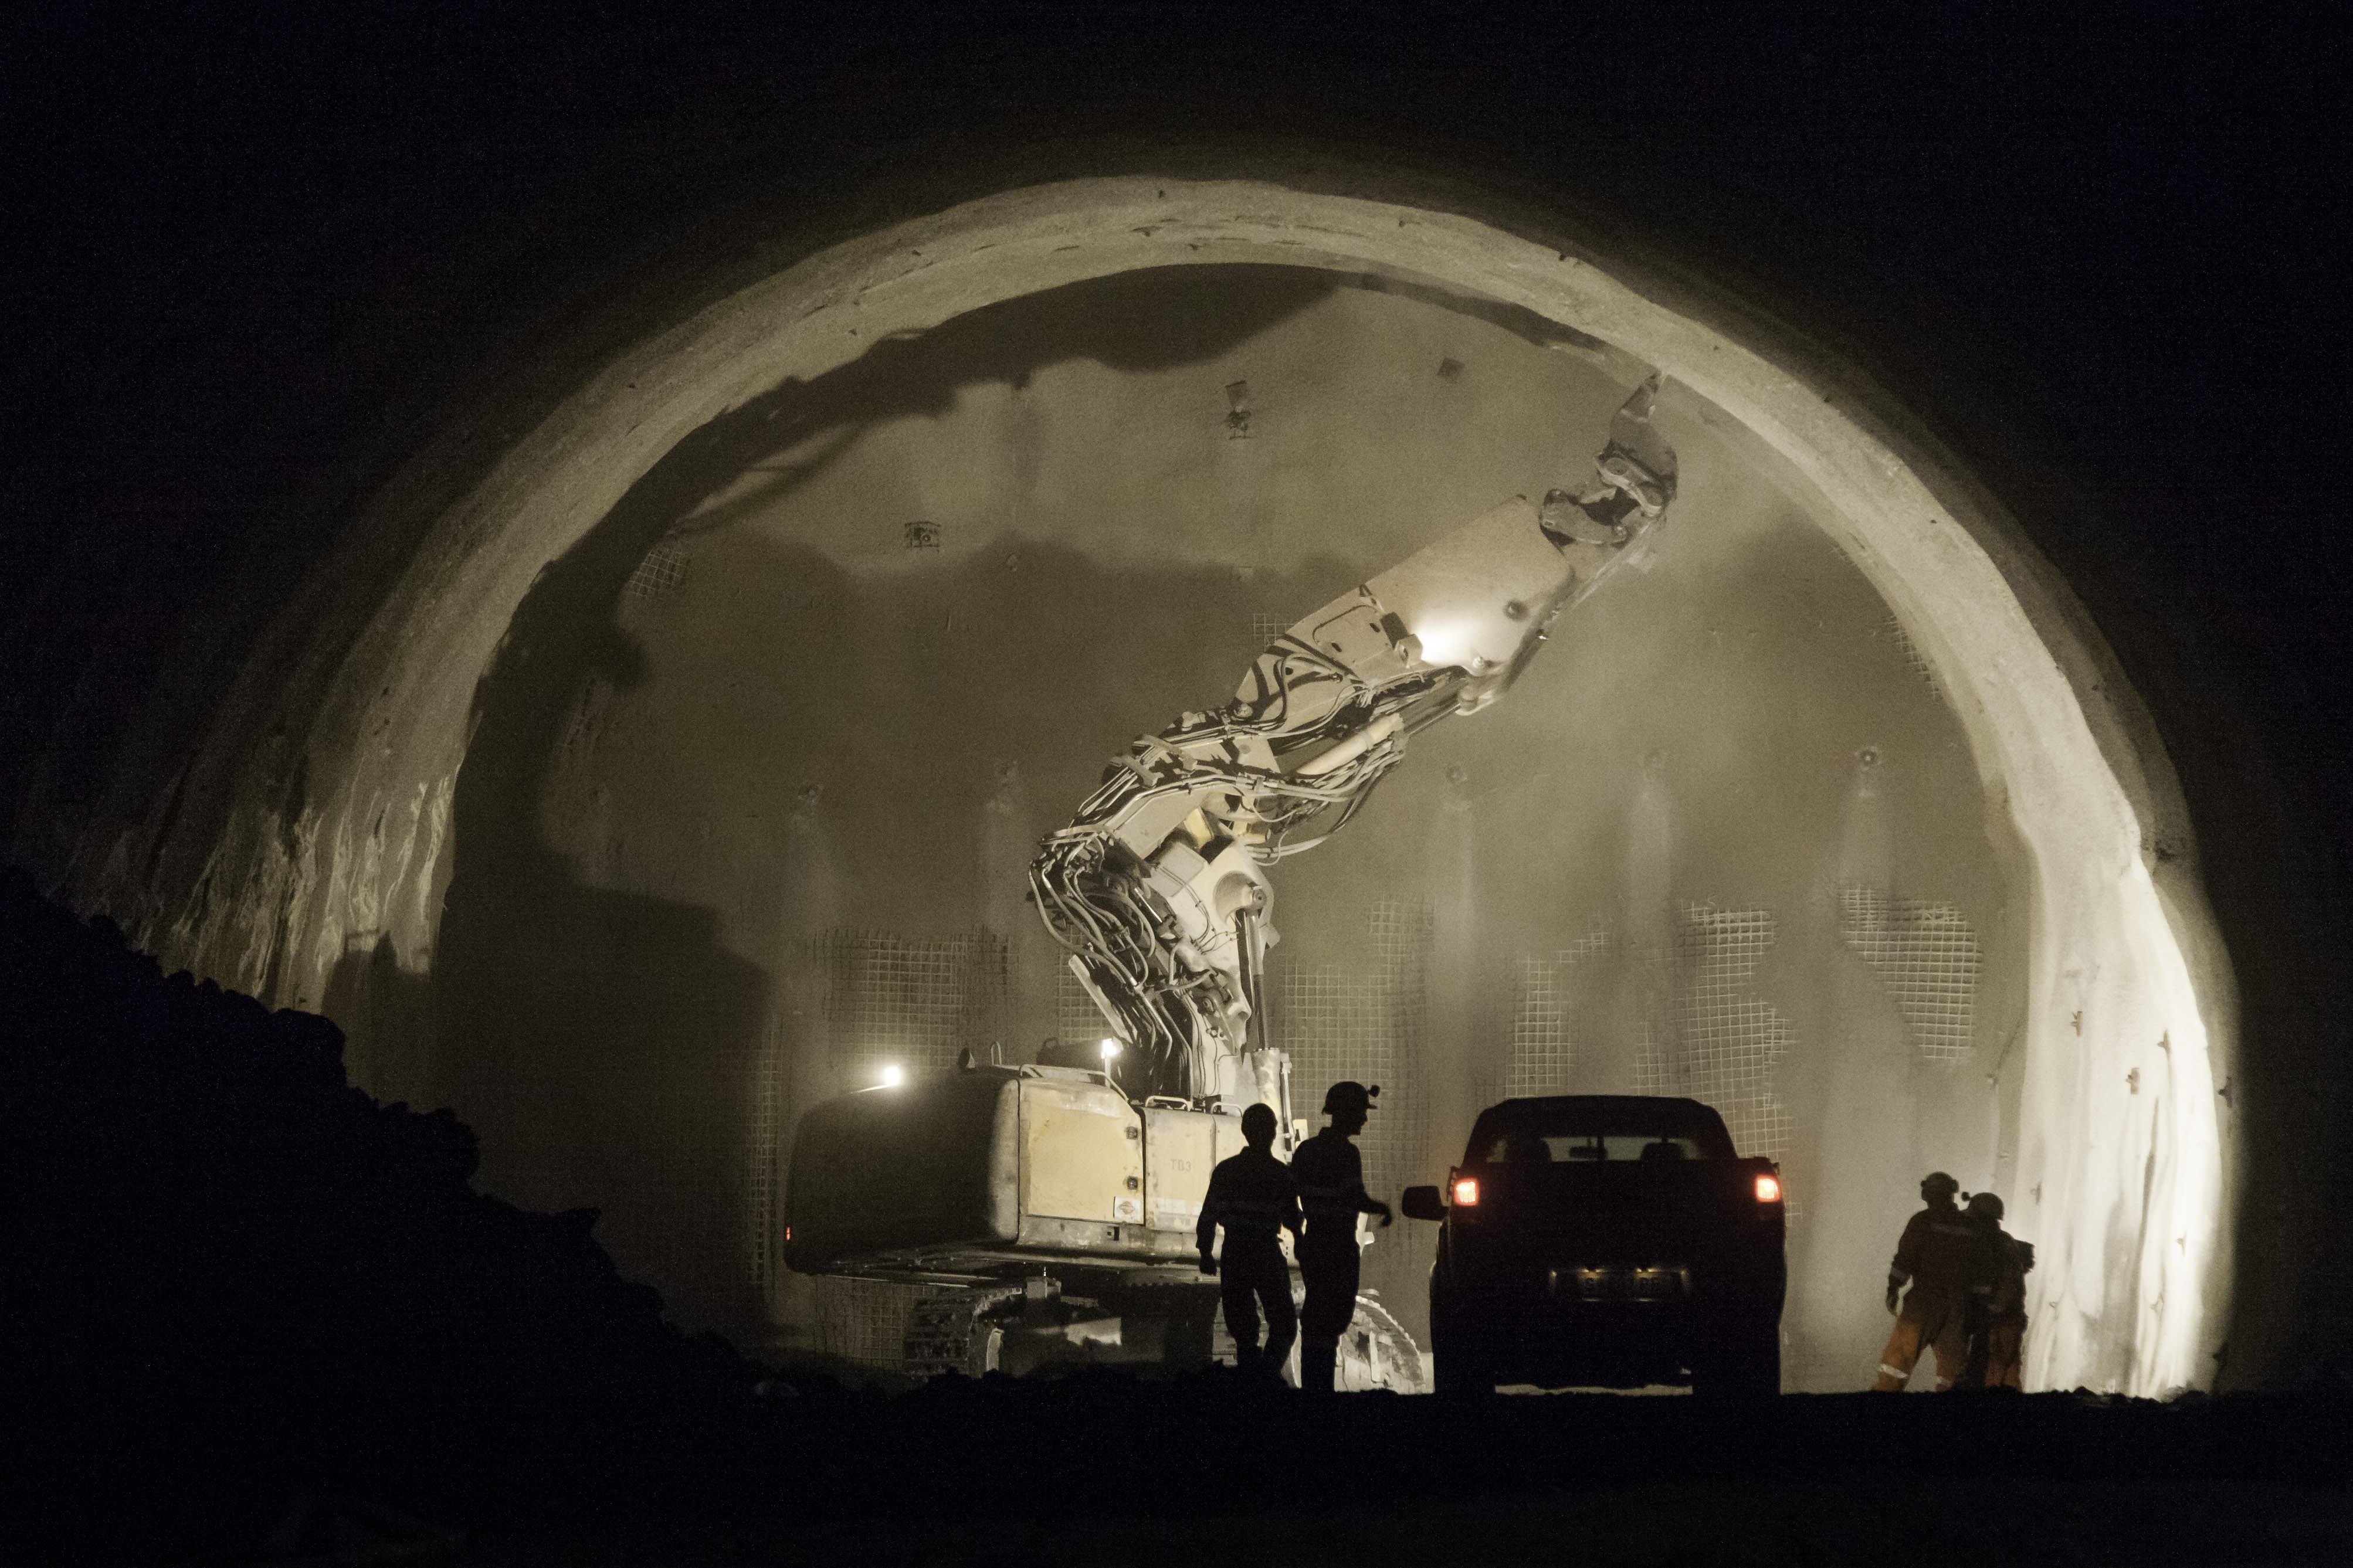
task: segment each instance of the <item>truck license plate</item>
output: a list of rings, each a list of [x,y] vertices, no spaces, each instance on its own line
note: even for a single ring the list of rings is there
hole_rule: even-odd
[[[1556,1299],[1599,1302],[1679,1300],[1690,1295],[1690,1269],[1683,1266],[1640,1266],[1605,1265],[1558,1267],[1549,1270],[1548,1290]]]

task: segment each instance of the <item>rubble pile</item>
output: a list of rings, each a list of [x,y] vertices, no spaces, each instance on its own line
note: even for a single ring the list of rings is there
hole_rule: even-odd
[[[491,1486],[505,1458],[583,1431],[693,1418],[697,1401],[742,1394],[759,1373],[715,1339],[689,1339],[663,1321],[656,1291],[623,1279],[591,1233],[594,1211],[534,1215],[473,1190],[474,1136],[450,1114],[379,1104],[344,1080],[341,1033],[328,1021],[161,972],[108,921],[76,921],[13,871],[0,874],[0,1357],[32,1462],[5,1483],[51,1540],[138,1531],[148,1513],[167,1537],[206,1517],[240,1518],[290,1483],[333,1487],[351,1475],[401,1476],[440,1496]]]

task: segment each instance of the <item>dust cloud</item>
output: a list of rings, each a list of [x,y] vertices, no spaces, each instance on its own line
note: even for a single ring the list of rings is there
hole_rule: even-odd
[[[1130,739],[1226,697],[1270,632],[1509,496],[1578,482],[1640,366],[1425,290],[1282,268],[1138,272],[991,307],[742,410],[661,467],[551,575],[485,682],[455,819],[456,869],[429,1017],[402,1071],[428,1078],[481,1136],[485,1180],[536,1205],[596,1205],[621,1265],[671,1292],[681,1315],[756,1339],[810,1343],[809,1291],[774,1263],[774,1189],[798,1110],[893,1062],[942,1067],[963,1047],[1026,1060],[1042,1039],[1096,1030],[1020,896],[1026,858]],[[2025,993],[2024,889],[2006,818],[1985,800],[1962,729],[1885,605],[1809,512],[1805,490],[1711,409],[1671,384],[1659,417],[1681,454],[1683,494],[1651,549],[1560,626],[1521,685],[1490,711],[1431,730],[1346,834],[1278,869],[1270,1002],[1309,1110],[1340,1076],[1387,1086],[1365,1150],[1377,1191],[1440,1177],[1478,1108],[1508,1092],[1691,1092],[1722,1108],[1744,1149],[1782,1160],[1792,1197],[1789,1386],[1861,1387],[1884,1332],[1878,1281],[1922,1171],[2000,1188],[2010,1156],[2002,1072]],[[1429,1230],[1399,1223],[1368,1254],[1366,1281],[1420,1336]]]

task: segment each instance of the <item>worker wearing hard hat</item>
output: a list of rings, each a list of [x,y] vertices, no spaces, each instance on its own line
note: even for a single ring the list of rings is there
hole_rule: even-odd
[[[1297,1330],[1289,1268],[1279,1246],[1278,1231],[1288,1228],[1297,1239],[1303,1221],[1290,1168],[1270,1152],[1278,1126],[1274,1111],[1262,1102],[1245,1109],[1240,1121],[1247,1149],[1218,1163],[1212,1171],[1197,1231],[1201,1272],[1218,1276],[1228,1330],[1236,1346],[1238,1367],[1245,1373],[1280,1376]],[[1225,1235],[1222,1260],[1212,1254],[1216,1230],[1222,1226]],[[1263,1306],[1268,1337],[1262,1351],[1259,1343],[1259,1309]]]
[[[1981,1229],[1962,1214],[1953,1202],[1959,1185],[1950,1175],[1938,1171],[1924,1178],[1919,1187],[1925,1208],[1912,1216],[1899,1240],[1887,1281],[1885,1306],[1898,1316],[1873,1387],[1877,1393],[1904,1390],[1924,1346],[1934,1350],[1937,1392],[1950,1391],[1963,1370],[1972,1297],[1991,1288],[1989,1255]]]
[[[1978,1227],[1990,1260],[1990,1287],[1981,1298],[1963,1385],[1973,1388],[2021,1390],[2022,1342],[2028,1321],[2024,1308],[2025,1277],[2034,1265],[2033,1246],[2009,1235],[2000,1226],[2005,1205],[1997,1194],[1982,1192],[1969,1197],[1965,1214]]]
[[[1339,1340],[1353,1319],[1360,1275],[1360,1252],[1356,1237],[1356,1215],[1377,1214],[1386,1227],[1394,1219],[1389,1205],[1368,1195],[1364,1187],[1360,1152],[1350,1140],[1363,1130],[1379,1089],[1343,1080],[1329,1089],[1322,1107],[1331,1119],[1328,1126],[1296,1150],[1291,1164],[1307,1225],[1298,1253],[1306,1292],[1301,1317],[1302,1346],[1301,1388],[1309,1393],[1333,1393]]]

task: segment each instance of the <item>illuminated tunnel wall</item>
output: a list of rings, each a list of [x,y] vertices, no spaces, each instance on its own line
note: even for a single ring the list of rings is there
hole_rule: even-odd
[[[2010,1198],[2012,1229],[2038,1243],[2029,1378],[2151,1394],[2211,1381],[2229,1283],[2229,1147],[2216,1123],[2235,1009],[2169,768],[2100,645],[1989,493],[1856,374],[1704,285],[1647,272],[1523,215],[1493,225],[1409,199],[1136,177],[1023,188],[842,242],[716,302],[590,373],[479,482],[449,486],[447,450],[422,451],[354,537],[423,535],[354,647],[319,636],[290,657],[338,659],[308,731],[265,744],[269,674],[233,699],[208,765],[245,783],[188,900],[157,907],[131,834],[76,897],[129,911],[165,959],[344,1024],[358,1079],[383,1096],[452,1104],[483,1133],[485,1180],[526,1203],[600,1205],[615,1252],[693,1321],[806,1335],[811,1299],[773,1264],[773,1181],[793,1110],[879,1065],[1093,1026],[1061,988],[1018,899],[1018,866],[1125,740],[1225,693],[1267,631],[1509,494],[1577,481],[1624,390],[1654,367],[1687,488],[1647,563],[1594,600],[1496,711],[1432,732],[1356,827],[1278,877],[1277,1024],[1312,1088],[1345,1071],[1398,1086],[1369,1145],[1377,1183],[1430,1176],[1483,1098],[1556,1088],[1684,1090],[1718,1103],[1745,1146],[1785,1158],[1793,1184],[1792,1385],[1857,1386],[1883,1331],[1875,1283],[1919,1173],[1935,1164]],[[1428,1241],[1400,1226],[1376,1250],[1370,1279],[1413,1321]]]

